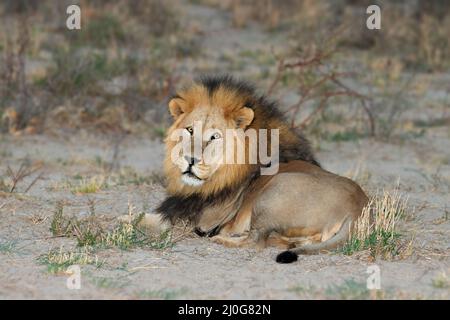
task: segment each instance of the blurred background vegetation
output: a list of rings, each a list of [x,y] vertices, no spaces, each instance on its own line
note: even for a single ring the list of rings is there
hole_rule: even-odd
[[[65,131],[91,130],[97,132],[143,133],[155,137],[163,137],[170,119],[166,108],[167,97],[176,88],[203,73],[228,73],[253,81],[273,98],[280,100],[291,123],[322,139],[347,140],[369,136],[388,139],[400,128],[409,125],[398,121],[401,115],[424,95],[435,77],[448,73],[450,65],[450,2],[445,0],[394,0],[390,1],[320,0],[204,0],[178,1],[137,0],[131,1],[107,0],[3,0],[0,5],[0,131],[11,134],[29,134]],[[382,29],[374,31],[366,28],[366,7],[371,4],[379,4],[382,11]],[[67,17],[66,9],[69,4],[80,4],[82,30],[68,30],[65,25]],[[421,134],[421,119],[414,119],[412,134]],[[219,19],[224,25],[213,26]],[[434,120],[446,124],[448,119]]]

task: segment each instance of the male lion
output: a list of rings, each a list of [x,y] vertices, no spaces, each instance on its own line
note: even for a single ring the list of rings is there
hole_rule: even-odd
[[[197,234],[210,236],[213,241],[229,246],[256,245],[260,246],[275,245],[296,249],[284,252],[277,257],[277,261],[283,263],[295,261],[298,253],[311,253],[329,250],[336,247],[348,238],[353,222],[361,213],[368,200],[361,188],[352,181],[323,170],[315,159],[308,142],[300,133],[289,127],[274,103],[256,94],[253,88],[247,84],[226,76],[202,78],[191,86],[180,91],[169,101],[169,110],[175,120],[166,137],[166,158],[164,164],[167,181],[167,197],[157,209],[157,214],[146,215],[142,224],[158,229],[167,228],[178,219],[187,219],[195,225]],[[226,148],[216,148],[231,142],[232,151],[245,150],[244,163],[228,163],[224,158],[229,160]],[[257,148],[252,148],[249,136],[241,136],[238,132],[255,132]],[[277,173],[270,175],[263,175],[261,170],[279,164]],[[270,150],[270,162],[263,162],[258,152]],[[215,161],[207,161],[205,153],[211,146]],[[190,142],[188,147],[180,147],[180,142],[183,138]],[[269,133],[263,135],[259,129],[266,129]],[[196,138],[201,151],[195,149]],[[250,161],[258,153],[256,163]],[[272,134],[275,130],[278,134],[278,140]],[[263,138],[268,141],[261,145]],[[275,153],[273,146],[279,147]],[[233,153],[231,160],[236,160]]]

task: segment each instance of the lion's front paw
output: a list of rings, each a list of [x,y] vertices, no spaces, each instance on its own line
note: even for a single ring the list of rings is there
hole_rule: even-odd
[[[219,244],[225,245],[224,244],[225,240],[224,240],[225,238],[223,236],[217,235],[215,236],[214,236],[210,238],[212,242]]]
[[[147,230],[151,233],[160,233],[166,231],[172,227],[170,223],[164,220],[160,214],[145,214],[139,222],[138,222],[137,226],[143,228]],[[132,215],[123,215],[118,217],[118,220],[123,223],[132,223],[138,216]]]
[[[231,235],[233,236],[225,235],[219,235],[221,234],[211,237],[211,240],[216,243],[223,245],[227,247],[241,247],[249,244],[249,236],[248,234],[240,235]]]

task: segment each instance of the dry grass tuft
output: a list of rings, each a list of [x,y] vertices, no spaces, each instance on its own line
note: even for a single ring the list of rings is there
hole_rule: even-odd
[[[53,273],[66,273],[67,268],[73,265],[93,265],[99,267],[102,265],[97,256],[93,254],[91,249],[84,247],[86,248],[77,249],[73,251],[64,251],[62,246],[58,249],[53,249],[38,258],[38,262],[47,266],[48,272]]]
[[[405,217],[407,208],[407,199],[399,191],[396,187],[392,192],[385,191],[372,197],[367,205],[363,210],[363,213],[355,223],[353,233],[351,237],[341,250],[345,254],[350,255],[360,251],[367,251],[372,258],[392,259],[402,253],[404,248],[404,244],[401,240],[401,235],[398,229],[399,220]]]
[[[107,186],[106,181],[105,183],[106,178],[103,176],[95,176],[89,179],[82,179],[78,182],[79,183],[74,185],[70,185],[70,189],[73,194],[85,194],[96,193],[102,189],[106,188]]]

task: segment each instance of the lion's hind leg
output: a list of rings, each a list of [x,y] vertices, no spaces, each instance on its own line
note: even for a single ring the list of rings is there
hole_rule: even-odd
[[[260,247],[276,247],[282,249],[290,249],[294,247],[295,247],[295,242],[293,242],[290,238],[283,236],[278,233],[274,232],[275,233],[271,233],[268,237],[264,238],[266,239],[262,238],[260,239],[259,244]]]
[[[304,245],[316,242],[320,240],[320,235],[306,236],[288,236],[281,234],[277,232],[272,232],[265,240],[264,246],[268,247],[270,246],[279,248],[284,249],[292,249],[298,246]]]

